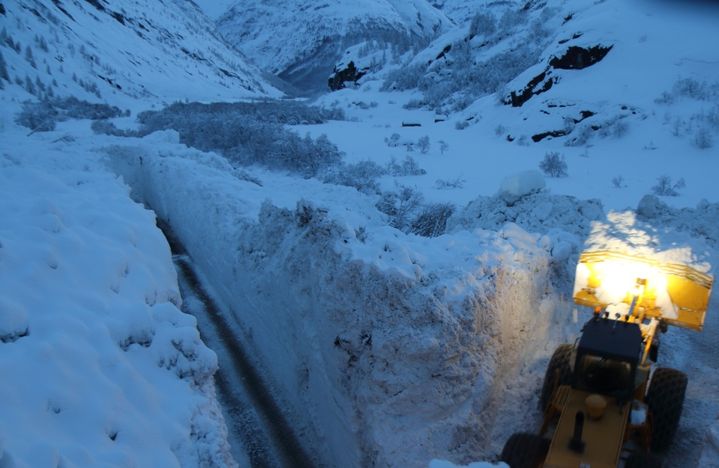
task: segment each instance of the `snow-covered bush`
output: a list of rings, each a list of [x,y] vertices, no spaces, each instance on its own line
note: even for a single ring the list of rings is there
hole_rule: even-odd
[[[410,66],[400,67],[388,73],[387,77],[381,88],[382,91],[397,90],[406,90],[416,88],[420,79],[422,78],[427,69],[427,64],[416,64]]]
[[[481,35],[487,37],[493,35],[496,31],[496,19],[490,14],[483,12],[478,12],[472,19],[470,23],[469,33],[470,37]]]
[[[449,148],[449,146],[447,142],[443,140],[439,140],[440,154],[444,155],[444,154]]]
[[[539,167],[546,175],[557,178],[561,177],[565,177],[568,175],[567,170],[567,164],[564,156],[557,152],[547,152],[544,157],[544,159],[540,162]]]
[[[34,131],[50,131],[54,129],[56,123],[70,119],[106,119],[123,115],[122,111],[117,107],[106,104],[92,103],[80,100],[74,97],[43,100],[39,102],[27,102],[23,104],[23,108],[16,118],[17,123]]]
[[[11,81],[7,70],[7,66],[4,57],[0,51],[0,81],[4,80],[9,82]]]
[[[418,235],[426,237],[436,237],[445,233],[446,229],[447,221],[454,212],[454,205],[446,203],[438,203],[425,207],[414,220],[411,225],[411,232]]]
[[[389,216],[389,223],[391,226],[404,231],[409,227],[416,213],[420,207],[423,201],[423,195],[417,190],[411,187],[405,186],[399,186],[399,190],[395,192],[393,191],[384,192],[376,204],[377,209]]]
[[[439,190],[463,188],[466,180],[459,178],[453,180],[437,179],[435,182],[435,187]]]
[[[58,119],[58,112],[46,101],[38,102],[27,102],[23,104],[23,109],[15,118],[16,123],[33,131],[41,132],[54,130]]]
[[[386,144],[390,147],[396,147],[400,145],[400,141],[401,137],[398,133],[393,133],[390,137],[386,137],[384,140]]]
[[[680,79],[674,84],[673,91],[676,95],[702,101],[707,101],[719,97],[719,82],[710,84],[705,82],[700,82],[692,78],[687,78],[685,79]]]
[[[274,170],[287,170],[308,177],[317,175],[320,171],[341,162],[341,152],[323,135],[314,140],[308,135],[302,137],[285,128],[285,124],[318,123],[340,114],[318,108],[311,108],[292,103],[284,110],[284,103],[264,101],[256,103],[174,104],[160,111],[143,112],[138,117],[143,135],[159,130],[173,129],[179,132],[181,143],[206,151],[218,151],[231,160],[244,165],[258,164]]]
[[[620,175],[618,175],[612,178],[612,186],[617,189],[622,188],[626,188],[627,186],[625,182],[624,177]]]
[[[652,191],[655,195],[660,196],[678,196],[679,194],[678,190],[684,188],[686,184],[683,178],[680,178],[677,182],[673,183],[671,177],[667,175],[661,175],[657,180],[656,185],[652,187]]]
[[[458,130],[463,130],[467,128],[470,124],[468,121],[464,120],[462,121],[457,121],[455,124],[455,129]]]
[[[104,119],[92,121],[91,128],[94,133],[101,134],[116,136],[127,137],[138,136],[137,132],[133,130],[129,130],[121,129],[117,128],[114,124],[108,120]]]
[[[429,151],[431,145],[429,136],[425,135],[425,136],[419,138],[418,143],[417,141],[417,146],[422,154],[427,154]]]
[[[344,164],[334,167],[327,171],[323,178],[323,182],[338,185],[350,186],[356,188],[358,191],[366,193],[380,193],[380,188],[377,179],[387,173],[387,170],[373,161],[368,160],[353,164],[348,165]]]
[[[696,147],[700,149],[710,149],[713,145],[713,139],[711,134],[707,128],[701,128],[698,129],[694,136],[693,142]]]
[[[415,159],[410,156],[406,156],[402,162],[398,162],[393,157],[387,165],[387,172],[394,177],[413,176],[423,175],[427,172],[419,166]]]

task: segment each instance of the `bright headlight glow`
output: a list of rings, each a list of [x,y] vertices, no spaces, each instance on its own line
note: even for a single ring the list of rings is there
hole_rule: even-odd
[[[602,261],[594,262],[589,266],[583,263],[578,263],[575,284],[575,296],[578,290],[589,288],[599,302],[605,305],[629,304],[635,296],[640,296],[645,306],[649,300],[653,307],[659,308],[663,316],[669,318],[676,317],[677,312],[668,291],[668,281],[666,275],[660,270],[648,263],[621,258],[613,258]]]
[[[688,265],[668,262],[655,258],[642,256],[627,252],[604,250],[589,250],[581,253],[577,266],[573,295],[574,301],[580,305],[619,314],[635,313],[644,318],[660,318],[669,320],[674,324],[697,330],[702,330],[713,283],[713,277]]]
[[[610,304],[630,300],[635,295],[643,294],[656,297],[658,292],[667,290],[667,280],[665,275],[650,265],[636,262],[621,260],[614,260],[598,263],[595,267],[595,273],[600,285],[597,289],[597,297],[604,302]],[[643,280],[647,283],[642,287],[638,285],[638,280]]]

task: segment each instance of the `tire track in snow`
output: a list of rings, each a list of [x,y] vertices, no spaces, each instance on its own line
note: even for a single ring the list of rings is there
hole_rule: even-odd
[[[230,432],[239,438],[252,466],[311,467],[315,465],[302,446],[251,360],[248,353],[241,345],[241,341],[222,314],[220,309],[201,284],[192,266],[191,260],[184,247],[174,235],[167,224],[158,219],[158,227],[162,230],[170,245],[178,274],[178,280],[200,304],[190,307],[190,313],[196,316],[201,334],[207,345],[217,353],[221,365],[215,377],[217,388]]]

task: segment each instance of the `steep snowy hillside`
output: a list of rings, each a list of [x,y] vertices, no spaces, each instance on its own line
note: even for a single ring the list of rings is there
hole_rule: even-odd
[[[101,100],[116,104],[132,101],[148,103],[161,100],[196,99],[232,99],[280,94],[265,82],[258,70],[244,62],[240,54],[214,35],[212,22],[191,2],[137,0],[116,2],[102,0],[84,1],[55,0],[51,3],[38,0],[10,0],[3,3],[0,49],[7,73],[7,79],[1,86],[21,86],[35,96],[70,95],[94,101]]]
[[[319,4],[308,0],[258,0],[251,2],[240,2],[218,20],[218,29],[225,38],[254,60],[259,67],[289,81],[300,89],[326,89],[327,79],[344,50],[350,46],[373,40],[387,46],[391,45],[398,51],[404,51],[428,41],[449,27],[451,22],[425,0],[364,0],[360,1],[344,0]]]
[[[469,23],[444,35],[422,52],[390,74],[385,89],[419,90],[423,96],[410,104],[448,113],[468,108],[466,115],[469,124],[478,122],[482,116],[492,114],[497,133],[509,140],[528,144],[559,137],[568,146],[584,146],[600,138],[614,138],[649,119],[654,126],[667,128],[701,148],[709,146],[719,128],[716,122],[718,89],[715,82],[719,55],[713,46],[719,39],[715,21],[717,10],[711,3],[693,2],[688,8],[675,2],[596,2],[587,0],[544,2],[486,2]],[[497,101],[507,107],[501,111],[497,109]]]

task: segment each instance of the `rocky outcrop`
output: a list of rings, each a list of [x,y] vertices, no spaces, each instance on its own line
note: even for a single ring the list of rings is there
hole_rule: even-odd
[[[550,59],[548,65],[543,72],[531,79],[526,86],[519,90],[515,91],[511,91],[509,95],[504,98],[503,102],[514,107],[520,107],[534,96],[541,94],[550,90],[560,79],[555,73],[555,70],[578,70],[586,68],[595,64],[602,60],[608,53],[611,50],[612,46],[607,47],[600,45],[589,47],[572,46],[568,47],[564,54],[559,57],[555,56]]]
[[[555,69],[572,70],[577,70],[586,68],[595,64],[602,60],[608,53],[613,46],[606,47],[599,45],[591,47],[585,48],[571,45],[561,57],[553,57],[549,62],[549,66]]]
[[[355,83],[368,72],[367,68],[358,69],[353,61],[351,61],[343,68],[337,66],[328,80],[328,85],[330,90],[334,91],[342,89],[346,87],[346,83],[350,82]]]

